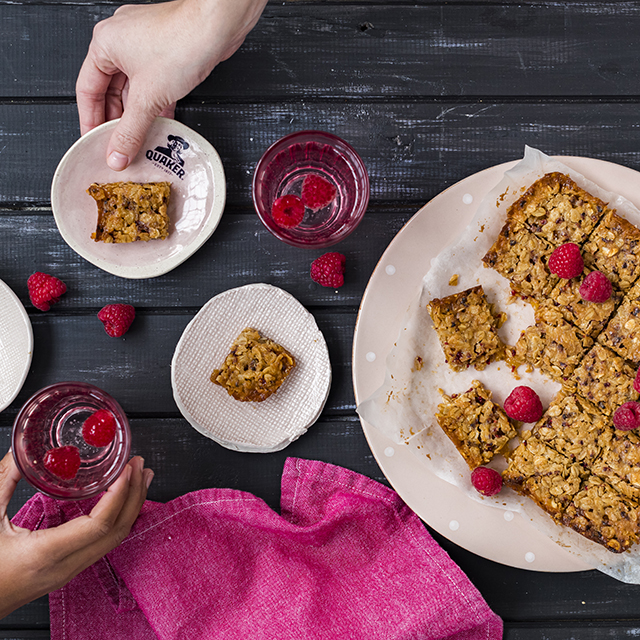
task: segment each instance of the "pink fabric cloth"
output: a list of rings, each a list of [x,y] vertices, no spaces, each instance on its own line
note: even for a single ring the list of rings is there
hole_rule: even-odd
[[[282,478],[281,516],[256,497],[236,490],[212,489],[190,493],[165,504],[147,503],[127,539],[119,547],[50,596],[51,640],[209,640],[311,640],[315,639],[394,640],[490,640],[502,638],[502,623],[463,573],[431,537],[422,523],[393,491],[368,478],[342,468],[316,461],[287,459]],[[90,510],[92,502],[57,502],[37,493],[18,513],[13,523],[34,529],[54,526]]]

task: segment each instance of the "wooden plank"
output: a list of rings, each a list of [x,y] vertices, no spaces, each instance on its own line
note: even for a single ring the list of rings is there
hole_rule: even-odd
[[[370,176],[372,204],[413,203],[420,206],[445,188],[465,177],[493,165],[520,158],[526,143],[550,154],[587,156],[605,159],[635,168],[640,167],[640,130],[637,126],[637,104],[580,102],[555,104],[488,102],[470,104],[415,102],[362,103],[342,102],[261,104],[192,106],[179,110],[179,119],[209,140],[221,154],[226,174],[229,205],[250,207],[252,174],[259,158],[269,145],[284,135],[300,129],[319,128],[333,132],[351,143],[362,157]],[[6,161],[0,174],[0,206],[48,205],[51,180],[59,160],[79,135],[75,105],[32,105],[0,104],[0,149]]]
[[[640,624],[624,621],[609,620],[611,621],[595,623],[586,625],[578,622],[562,622],[552,626],[546,623],[540,626],[519,627],[506,623],[504,631],[503,640],[619,640],[623,638],[637,638],[640,634]]]
[[[640,94],[640,61],[636,53],[636,24],[640,16],[640,6],[635,2],[607,2],[597,3],[445,3],[374,5],[355,3],[270,3],[258,24],[235,55],[218,67],[207,81],[193,93],[193,98],[207,98],[296,96],[306,100],[319,97],[408,96],[623,96]],[[0,87],[0,97],[73,97],[76,75],[86,54],[94,23],[114,13],[115,5],[18,3],[0,3],[0,38],[3,43],[2,74],[7,79]],[[606,40],[603,34],[616,34]],[[74,34],[62,39],[59,34]]]
[[[165,309],[189,308],[198,309],[212,296],[222,291],[253,282],[265,282],[286,289],[306,306],[358,306],[372,271],[391,240],[416,210],[409,207],[400,212],[392,210],[387,213],[368,213],[358,229],[350,237],[333,248],[347,256],[346,284],[338,290],[322,287],[309,279],[310,264],[317,256],[333,249],[304,250],[284,244],[269,233],[255,214],[225,214],[213,237],[187,262],[162,277],[144,281],[123,279],[103,272],[80,257],[61,238],[49,209],[40,214],[0,211],[0,236],[4,242],[0,278],[14,290],[28,310],[36,316],[42,315],[29,302],[26,280],[36,270],[56,275],[67,284],[68,292],[55,308],[56,313],[91,309],[95,314],[104,305],[114,301],[126,301],[141,309],[155,307]],[[251,250],[239,250],[240,239],[245,239]]]
[[[131,328],[123,339],[111,338],[106,334],[100,321],[94,315],[62,316],[50,313],[31,316],[34,338],[34,352],[31,369],[24,386],[17,398],[0,416],[0,425],[4,425],[16,415],[19,408],[30,395],[46,385],[67,380],[79,380],[94,384],[114,396],[129,415],[180,416],[173,398],[170,379],[170,362],[176,345],[184,329],[195,313],[186,311],[173,314],[139,314]],[[325,414],[353,414],[355,403],[351,378],[351,346],[356,317],[355,309],[347,312],[315,311],[314,316],[327,341],[332,367],[332,387],[325,408]]]

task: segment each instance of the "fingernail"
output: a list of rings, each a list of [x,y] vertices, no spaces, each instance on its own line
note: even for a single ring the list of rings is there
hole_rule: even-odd
[[[154,472],[148,468],[145,480],[146,488],[148,489],[154,477]]]
[[[114,151],[108,156],[107,163],[110,168],[115,171],[121,171],[125,169],[129,164],[129,159],[127,156],[116,151]]]
[[[137,458],[137,466],[139,471],[142,472],[144,469],[144,458],[142,458],[141,456]]]
[[[127,482],[129,482],[131,478],[132,473],[132,469],[130,465],[127,465],[126,470],[126,478]]]

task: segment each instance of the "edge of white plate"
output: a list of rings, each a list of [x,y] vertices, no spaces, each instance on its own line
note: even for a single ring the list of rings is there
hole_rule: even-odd
[[[115,128],[120,119],[109,121],[93,129],[77,140],[66,152],[56,168],[52,181],[50,198],[54,219],[62,238],[80,256],[103,271],[128,279],[150,279],[167,273],[181,264],[194,254],[212,236],[222,217],[226,200],[226,182],[223,165],[220,157],[213,145],[200,134],[180,122],[159,116],[156,120],[165,120],[185,136],[195,139],[204,151],[210,163],[215,187],[211,213],[202,231],[194,242],[175,256],[154,265],[129,267],[112,265],[86,252],[83,248],[63,234],[58,223],[59,215],[56,211],[61,206],[56,197],[58,182],[77,146],[106,129]]]

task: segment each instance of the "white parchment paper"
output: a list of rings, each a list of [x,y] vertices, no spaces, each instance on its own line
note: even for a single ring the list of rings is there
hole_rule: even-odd
[[[629,552],[617,556],[566,527],[558,526],[530,500],[524,499],[508,488],[493,498],[483,497],[474,490],[470,482],[467,464],[435,421],[436,410],[442,399],[439,388],[448,394],[462,393],[470,388],[472,380],[477,379],[493,392],[493,399],[501,405],[514,387],[524,383],[536,390],[546,407],[561,387],[538,371],[528,372],[521,366],[518,380],[504,362],[494,362],[481,372],[471,368],[462,372],[453,372],[446,362],[426,306],[430,300],[447,296],[481,284],[489,300],[509,316],[499,333],[505,343],[514,344],[523,329],[534,322],[532,307],[520,301],[510,302],[509,282],[493,270],[483,266],[482,258],[493,244],[506,220],[507,209],[534,182],[547,173],[557,171],[567,174],[580,186],[604,201],[635,225],[640,226],[640,211],[628,200],[604,190],[564,164],[526,146],[523,160],[505,174],[501,182],[492,189],[480,204],[474,218],[457,241],[442,251],[434,260],[407,314],[394,347],[387,358],[385,380],[382,386],[358,406],[358,414],[396,443],[406,444],[430,472],[464,490],[470,498],[492,507],[518,511],[530,520],[534,526],[592,566],[624,582],[640,584],[640,549],[638,545]],[[497,455],[490,465],[500,470],[506,467],[506,460]],[[424,363],[420,372],[415,369],[415,356],[420,356]],[[448,283],[455,273],[459,276],[455,287]]]

